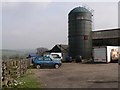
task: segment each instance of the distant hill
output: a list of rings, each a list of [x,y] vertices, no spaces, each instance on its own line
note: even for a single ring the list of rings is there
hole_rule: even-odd
[[[26,49],[14,50],[4,49],[0,50],[2,51],[2,56],[6,56],[9,57],[14,55],[25,56],[26,56],[31,53],[36,53],[36,50],[30,49]]]
[[[19,49],[21,50],[16,50],[19,51],[27,53],[34,53],[38,51],[34,49]]]

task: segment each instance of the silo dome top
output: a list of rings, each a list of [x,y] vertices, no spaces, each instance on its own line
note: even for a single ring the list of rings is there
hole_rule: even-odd
[[[91,13],[89,10],[84,7],[77,7],[73,9],[72,9],[69,14],[72,13],[82,12],[87,13]]]

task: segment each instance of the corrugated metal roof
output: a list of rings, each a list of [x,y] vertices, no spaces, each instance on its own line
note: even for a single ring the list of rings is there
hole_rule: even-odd
[[[113,29],[105,30],[94,31],[92,32],[93,36],[92,34],[92,39],[98,39],[111,38],[120,38],[119,32],[120,34],[120,28],[117,29]]]

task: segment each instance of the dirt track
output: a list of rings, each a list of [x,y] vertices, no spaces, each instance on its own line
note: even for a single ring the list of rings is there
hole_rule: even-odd
[[[35,74],[40,81],[44,86],[46,88],[117,88],[118,86],[118,65],[117,63],[103,64],[89,64],[73,63],[63,63],[63,65],[58,69],[34,69],[32,70],[36,73]]]

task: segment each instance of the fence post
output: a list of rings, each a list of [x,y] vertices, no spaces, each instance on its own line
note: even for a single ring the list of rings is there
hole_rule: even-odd
[[[20,68],[20,78],[21,76],[21,58],[20,61],[20,66],[19,64]]]
[[[3,62],[1,58],[0,61],[0,89],[2,89],[2,71],[3,73],[2,68],[2,62]]]

